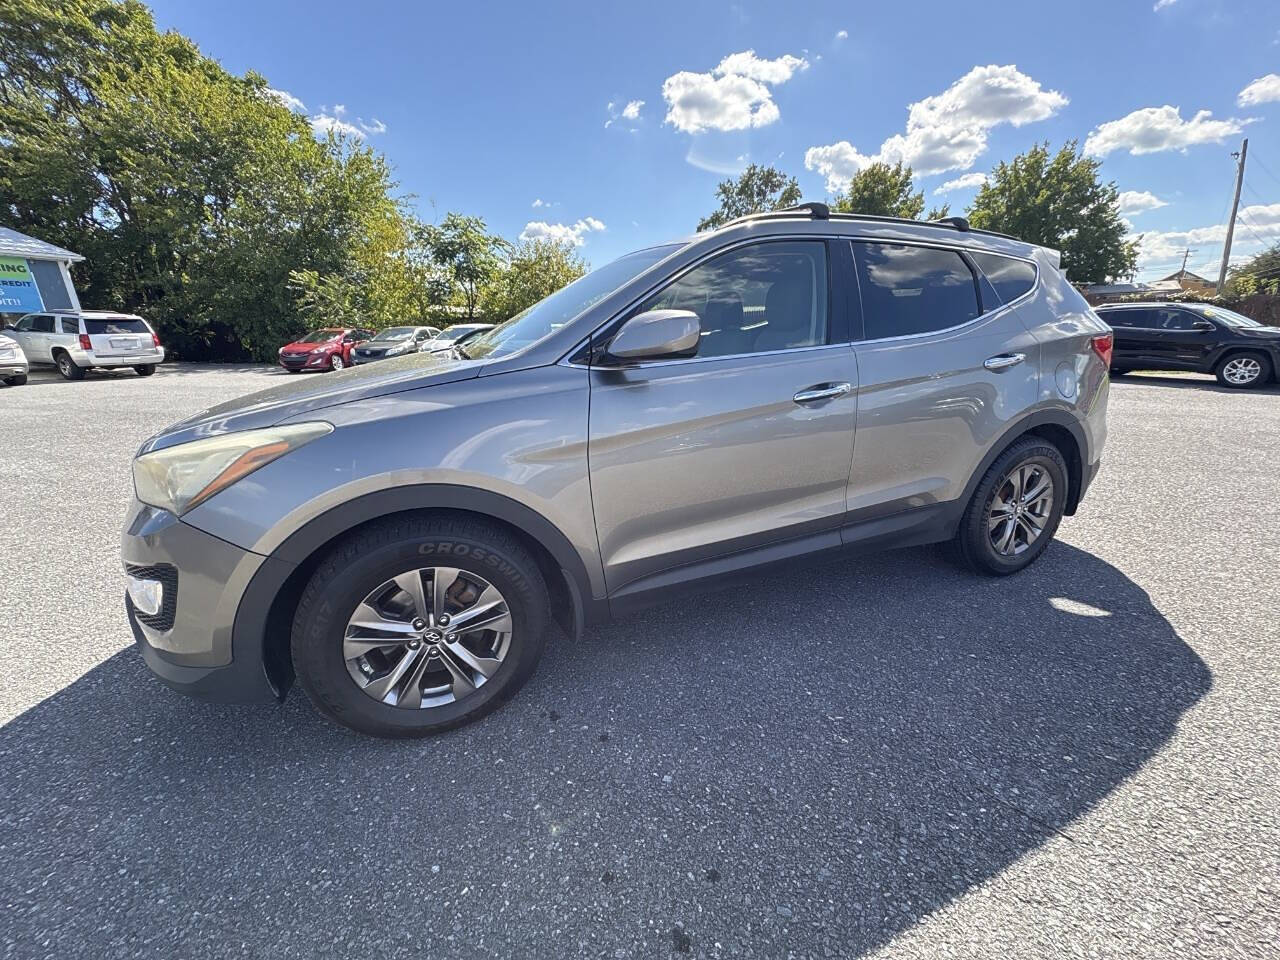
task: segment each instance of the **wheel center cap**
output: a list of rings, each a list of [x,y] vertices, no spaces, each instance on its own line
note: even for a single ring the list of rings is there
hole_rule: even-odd
[[[425,642],[433,644],[438,643],[444,638],[440,631],[433,629],[425,631],[422,635],[422,638]]]

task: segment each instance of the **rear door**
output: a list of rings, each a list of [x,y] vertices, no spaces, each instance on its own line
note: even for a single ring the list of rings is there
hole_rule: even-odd
[[[693,266],[627,314],[662,308],[693,310],[701,319],[702,335],[696,357],[624,364],[603,357],[592,366],[589,424],[589,462],[593,505],[607,586],[613,596],[657,585],[664,576],[680,579],[751,564],[765,553],[839,545],[855,426],[857,369],[848,340],[843,291],[833,297],[826,240],[778,239],[739,246]]]
[[[1140,308],[1125,308],[1101,312],[1100,317],[1114,330],[1113,351],[1113,366],[1120,367],[1136,364],[1149,359],[1148,343],[1150,339],[1151,331],[1146,329],[1151,311]]]
[[[81,321],[88,336],[95,356],[102,357],[131,357],[153,351],[154,346],[151,333],[145,322],[139,318],[123,316],[83,317]]]
[[[860,539],[862,522],[902,515],[906,527],[911,510],[923,524],[943,513],[934,506],[958,499],[983,455],[1010,423],[1038,401],[1040,346],[1017,316],[1017,307],[1003,304],[960,249],[921,243],[856,241],[852,243],[862,309],[863,337],[854,343],[860,378],[856,439],[848,499],[850,527],[846,539]]]

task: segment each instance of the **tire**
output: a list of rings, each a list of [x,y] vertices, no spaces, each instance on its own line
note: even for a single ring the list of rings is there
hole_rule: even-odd
[[[133,368],[139,377],[148,377],[155,373],[156,369],[156,365],[152,364],[146,365],[138,365]]]
[[[9,386],[13,387],[25,385],[28,380],[28,374],[19,374],[11,377],[4,378],[4,383]]]
[[[1233,389],[1255,389],[1268,383],[1272,377],[1273,370],[1270,358],[1261,353],[1236,351],[1222,358],[1215,369],[1215,375],[1221,385]],[[1249,374],[1253,374],[1244,379]]]
[[[535,560],[521,543],[498,527],[477,519],[425,515],[375,522],[334,549],[321,562],[304,590],[294,617],[290,644],[296,677],[319,712],[334,722],[359,732],[385,738],[410,738],[434,734],[477,720],[512,697],[532,674],[542,654],[549,615],[547,588]],[[399,629],[385,648],[349,661],[348,635],[383,638],[381,631],[371,633],[350,623],[358,606],[367,601],[380,608],[362,619],[386,622],[384,604],[411,605],[410,594],[400,589],[394,579],[417,575],[425,603],[431,608],[435,586],[433,569],[454,569],[458,575],[450,583],[479,610],[478,583],[488,583],[505,603],[509,633],[460,631],[480,663],[497,665],[485,680],[468,668],[472,689],[444,671],[445,658],[456,667],[462,663],[455,655],[446,656],[444,636],[432,636],[439,622],[416,619],[427,630],[416,636],[420,647],[410,651]],[[385,697],[370,690],[388,679],[412,652],[427,664],[415,691],[424,702],[440,676],[451,688],[434,699],[454,699],[434,705],[398,706],[403,699],[413,699],[407,679],[393,681]],[[406,607],[393,616],[402,631],[414,617]],[[503,644],[502,653],[490,653],[485,643]],[[461,618],[470,607],[453,608],[454,617]],[[370,599],[385,588],[391,589],[380,601]]]
[[[1027,437],[1016,442],[997,458],[978,483],[959,525],[952,552],[961,564],[979,573],[995,576],[1009,575],[1026,568],[1042,555],[1058,528],[1069,490],[1067,467],[1060,451],[1053,444],[1036,437]],[[1032,486],[1038,486],[1037,470],[1051,481],[1052,499],[1045,510],[1033,512],[1025,508],[1020,521],[1009,521],[992,528],[991,516],[999,494],[1011,500],[1010,478],[1025,468],[1031,468]],[[1011,522],[1014,527],[1010,553],[1001,552],[993,540],[1007,534]],[[1017,548],[1037,522],[1041,528],[1034,540]],[[1029,504],[1033,509],[1042,506],[1038,500]]]
[[[342,358],[338,353],[331,354],[330,365],[331,370],[335,371],[339,371],[345,368],[346,365]]]
[[[59,352],[55,358],[55,364],[61,376],[65,379],[72,381],[82,380],[85,375],[85,369],[77,365],[67,353],[63,352]]]

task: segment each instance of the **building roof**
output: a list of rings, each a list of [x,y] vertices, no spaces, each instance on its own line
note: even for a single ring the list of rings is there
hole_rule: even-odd
[[[1089,284],[1080,285],[1086,292],[1096,296],[1159,293],[1177,293],[1181,291],[1181,287],[1176,280],[1166,279],[1145,283]]]
[[[1162,281],[1184,281],[1182,280],[1197,282],[1205,284],[1209,284],[1212,282],[1188,270],[1181,270],[1162,279]]]
[[[0,226],[0,255],[71,261],[80,261],[85,259],[80,255],[57,246],[26,235],[7,227]]]

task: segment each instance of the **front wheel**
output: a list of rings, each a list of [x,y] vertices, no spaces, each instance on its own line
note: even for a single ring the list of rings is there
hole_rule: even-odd
[[[139,377],[144,377],[150,376],[155,373],[156,366],[152,364],[146,365],[138,365],[133,368]]]
[[[294,618],[290,648],[297,677],[314,705],[327,717],[354,730],[380,737],[403,738],[430,735],[476,720],[513,696],[531,675],[541,655],[549,609],[547,590],[536,562],[522,544],[501,529],[478,520],[426,517],[377,522],[336,548],[318,567],[302,596]]]
[[[77,381],[83,379],[85,375],[85,369],[77,365],[66,352],[61,352],[57,355],[56,362],[56,366],[59,373],[63,378],[72,381]]]
[[[340,354],[334,353],[331,357],[331,369],[335,371],[342,370],[346,365]]]
[[[1240,389],[1249,389],[1261,386],[1270,380],[1272,371],[1269,357],[1259,353],[1237,353],[1224,358],[1217,366],[1215,374],[1219,382],[1226,387]]]
[[[962,518],[954,545],[961,561],[975,571],[996,576],[1008,575],[1026,568],[1045,551],[1059,524],[1068,492],[1067,469],[1060,450],[1046,441],[1031,436],[1014,444],[996,459],[977,486]]]

